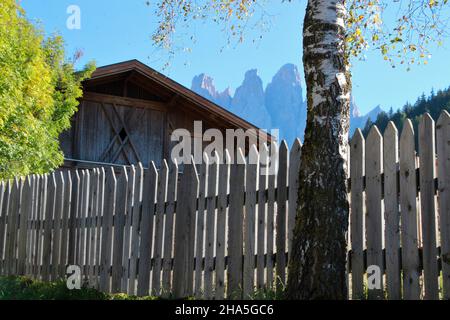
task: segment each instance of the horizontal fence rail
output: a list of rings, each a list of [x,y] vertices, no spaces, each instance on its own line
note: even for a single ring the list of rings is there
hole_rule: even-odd
[[[206,155],[202,164],[184,164],[182,175],[175,163],[164,161],[158,170],[152,161],[145,170],[142,164],[125,167],[103,167],[80,170],[62,170],[43,175],[36,175],[0,182],[0,275],[26,275],[46,281],[66,278],[67,266],[79,266],[84,284],[105,292],[168,297],[193,296],[206,299],[251,298],[257,291],[281,289],[286,282],[289,257],[295,221],[301,151],[301,143],[297,138],[290,150],[285,142],[269,146],[275,151],[276,173],[271,175],[264,174],[264,168],[258,164],[247,163],[242,152],[238,152],[241,161],[232,164],[227,151],[220,160],[218,154]],[[349,196],[350,208],[348,252],[349,297],[353,299],[450,299],[450,116],[444,111],[435,125],[428,113],[421,118],[418,135],[418,153],[415,149],[415,135],[411,122],[407,119],[400,137],[393,123],[389,123],[383,135],[373,126],[366,140],[358,129],[349,143]],[[248,159],[260,159],[260,163],[268,163],[269,155],[267,145],[258,150],[252,145]],[[378,267],[382,275],[380,287],[371,286],[372,266]]]

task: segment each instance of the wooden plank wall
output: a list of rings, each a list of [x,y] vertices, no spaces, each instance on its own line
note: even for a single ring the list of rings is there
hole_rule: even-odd
[[[285,142],[259,148],[252,146],[247,159],[241,150],[233,164],[227,150],[224,154],[203,155],[204,161],[202,165],[185,164],[181,175],[176,164],[164,161],[160,170],[152,161],[145,170],[142,165],[123,167],[118,171],[110,167],[63,171],[0,182],[0,275],[18,274],[44,280],[64,279],[67,265],[81,266],[84,284],[106,292],[169,297],[195,296],[208,299],[251,298],[256,290],[273,290],[285,286],[293,228],[295,223],[301,144],[297,139],[290,150]],[[350,181],[349,297],[355,299],[434,299],[450,297],[450,115],[444,111],[436,124],[428,114],[421,119],[418,134],[413,131],[412,123],[407,121],[400,135],[392,122],[383,134],[374,126],[366,141],[358,129],[350,143]],[[370,287],[367,269],[374,265],[378,266],[382,275],[379,288]],[[278,171],[271,175],[265,174],[270,149]],[[414,142],[416,133],[420,137],[417,151]]]

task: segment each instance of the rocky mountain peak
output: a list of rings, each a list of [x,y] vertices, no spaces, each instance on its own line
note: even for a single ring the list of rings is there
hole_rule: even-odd
[[[294,85],[298,85],[301,83],[301,79],[297,66],[291,63],[286,63],[288,64],[283,65],[275,75],[273,78],[272,82],[277,81],[282,82],[287,84],[290,83]]]
[[[301,83],[302,77],[299,72],[297,66],[291,63],[287,63],[280,68],[264,90],[263,83],[257,72],[257,68],[246,71],[242,84],[235,91],[234,96],[228,88],[221,92],[216,89],[213,78],[203,73],[195,76],[192,82],[192,90],[208,99],[225,108],[260,128],[265,129],[280,129],[280,139],[286,139],[290,145],[297,136],[303,139],[306,122],[307,107],[303,97],[303,89]],[[382,109],[378,106],[363,116],[352,96],[350,108],[350,135],[358,127],[363,128],[368,118],[374,121]]]
[[[216,89],[213,78],[203,73],[193,77],[191,89],[195,92],[217,104],[226,108],[231,107],[231,98],[230,89],[226,88],[223,92],[220,92]]]

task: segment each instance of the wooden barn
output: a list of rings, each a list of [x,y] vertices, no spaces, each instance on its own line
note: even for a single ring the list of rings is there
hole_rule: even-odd
[[[184,128],[193,133],[194,120],[202,120],[204,131],[210,128],[217,128],[223,132],[227,129],[258,129],[253,125],[188,89],[137,60],[132,60],[98,68],[83,85],[84,95],[80,101],[79,110],[73,117],[71,129],[63,133],[60,138],[61,146],[65,156],[64,167],[86,167],[115,164],[120,165],[129,165],[141,162],[146,166],[152,159],[159,167],[163,158],[170,159],[170,135],[176,128]],[[262,139],[269,140],[271,136],[263,134]]]

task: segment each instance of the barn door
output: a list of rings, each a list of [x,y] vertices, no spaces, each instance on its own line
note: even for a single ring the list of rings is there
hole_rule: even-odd
[[[155,161],[158,165],[161,164],[163,144],[163,126],[164,114],[155,110],[118,105],[113,103],[84,102],[80,109],[79,126],[81,128],[79,152],[81,159],[105,163],[126,164],[124,165],[134,164],[141,162],[146,166],[151,160]]]

